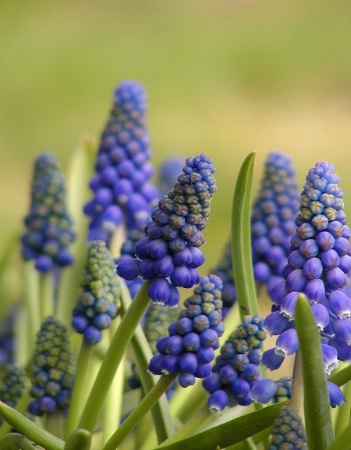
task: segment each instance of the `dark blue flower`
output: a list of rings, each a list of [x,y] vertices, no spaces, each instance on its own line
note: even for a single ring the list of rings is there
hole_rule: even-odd
[[[47,272],[52,270],[56,267],[63,267],[73,263],[73,257],[68,248],[75,238],[75,234],[72,227],[72,220],[67,211],[65,186],[63,177],[58,167],[56,158],[48,152],[44,152],[38,156],[35,161],[33,178],[31,189],[31,201],[30,210],[24,221],[26,227],[26,231],[21,238],[22,244],[22,255],[25,260],[34,260],[36,269],[41,272]]]
[[[295,178],[295,171],[292,167],[290,158],[280,153],[271,153],[266,161],[264,174],[258,198],[252,208],[251,219],[252,258],[255,281],[262,285],[269,285],[276,282],[281,276],[284,265],[285,266],[290,245],[289,241],[295,230],[294,220],[298,211],[298,190]],[[233,271],[231,251],[231,242],[229,241],[225,247],[222,259],[213,272],[223,280],[223,294],[224,314],[236,299],[236,292],[233,277]]]
[[[104,242],[100,241],[94,241],[89,244],[87,259],[81,282],[81,291],[73,310],[72,327],[79,333],[83,334],[85,342],[92,344],[98,343],[102,337],[102,330],[110,327],[111,321],[117,316],[118,310],[118,299],[120,291],[118,279],[115,273],[115,264]]]
[[[204,258],[199,248],[204,241],[202,232],[209,218],[211,199],[213,194],[216,190],[215,180],[213,174],[215,170],[209,158],[205,154],[187,159],[182,173],[178,178],[173,190],[163,197],[152,212],[152,221],[148,223],[145,229],[147,236],[136,244],[136,255],[140,264],[139,273],[143,279],[152,281],[148,294],[154,301],[167,304],[169,306],[176,306],[179,296],[176,286],[190,288],[199,282],[200,278],[196,269],[203,263]],[[132,272],[136,274],[136,265],[134,261],[122,256],[117,267],[117,273],[124,278],[130,277]]]
[[[28,409],[32,414],[40,416],[44,414],[51,413],[59,410],[65,411],[68,406],[73,386],[75,368],[73,355],[70,349],[70,343],[67,329],[59,320],[52,317],[47,317],[43,323],[37,337],[31,370],[31,378],[32,386],[30,392],[31,396],[34,398],[29,405]]]
[[[218,321],[211,320],[211,314],[217,313],[221,324],[221,290],[222,284],[219,278],[213,275],[200,278],[200,283],[194,288],[193,295],[184,301],[185,309],[181,310],[178,316],[178,320],[169,326],[168,335],[159,339],[156,345],[158,353],[151,360],[149,366],[150,372],[160,375],[174,373],[178,373],[178,382],[183,388],[195,383],[196,378],[203,378],[209,375],[211,362],[214,358],[214,350],[219,347],[219,338],[224,330],[218,331]]]
[[[8,364],[3,367],[3,371],[1,379],[0,390],[0,400],[10,406],[14,408],[18,402],[25,394],[29,385],[29,381],[24,370],[16,364]],[[0,424],[3,423],[0,419]]]
[[[273,371],[279,367],[286,355],[294,353],[298,347],[297,335],[294,328],[295,306],[299,293],[304,293],[309,300],[316,323],[321,335],[321,345],[325,371],[328,376],[338,364],[338,360],[347,361],[351,359],[351,300],[349,291],[351,260],[350,230],[346,223],[346,216],[343,210],[343,193],[339,185],[339,177],[334,171],[334,167],[326,162],[319,162],[309,171],[300,199],[300,212],[295,219],[296,229],[291,241],[287,264],[283,271],[283,280],[271,287],[269,291],[271,299],[274,304],[271,314],[266,318],[264,327],[270,334],[278,335],[276,347],[266,351],[263,357],[263,364]]]
[[[242,324],[232,333],[220,349],[220,354],[216,359],[210,375],[203,380],[203,386],[209,393],[208,404],[211,411],[219,412],[230,403],[234,405],[238,404],[243,405],[251,404],[253,400],[262,403],[266,403],[270,401],[277,389],[276,384],[271,380],[263,380],[259,367],[262,357],[262,352],[260,349],[266,336],[263,326],[263,318],[257,315],[255,316],[244,316],[242,320]]]

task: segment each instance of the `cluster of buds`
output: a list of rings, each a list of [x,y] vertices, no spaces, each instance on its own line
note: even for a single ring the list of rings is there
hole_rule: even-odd
[[[203,386],[209,393],[208,404],[211,410],[216,412],[220,412],[228,405],[250,405],[254,400],[261,403],[266,403],[272,398],[277,388],[276,384],[270,379],[263,379],[261,375],[259,366],[262,358],[262,352],[260,349],[266,336],[266,332],[262,329],[264,319],[257,315],[253,316],[243,316],[242,323],[229,337],[220,349],[220,354],[216,359],[215,364],[212,369],[212,373],[203,380]]]
[[[169,336],[165,336],[158,340],[156,347],[158,353],[150,360],[149,371],[157,375],[178,373],[178,382],[183,388],[195,383],[196,378],[205,378],[211,372],[211,364],[215,355],[214,351],[219,347],[219,337],[223,334],[221,290],[222,284],[218,277],[211,275],[200,279],[200,283],[194,288],[193,293],[184,303],[185,308],[180,311],[177,321],[169,325]]]
[[[100,241],[92,241],[89,246],[85,268],[81,280],[81,291],[73,310],[72,327],[79,333],[83,334],[85,342],[92,344],[98,343],[102,338],[102,330],[109,328],[113,319],[118,315],[118,300],[120,293],[120,288],[118,278],[115,272],[115,264],[104,242]]]
[[[271,443],[267,450],[307,450],[307,438],[301,418],[295,408],[291,405],[284,405],[280,410],[277,418],[275,421],[272,433]]]
[[[150,219],[151,210],[158,196],[157,190],[149,181],[153,174],[153,169],[149,161],[151,155],[148,132],[145,124],[146,102],[146,96],[143,87],[134,81],[125,80],[116,88],[113,107],[109,119],[101,137],[95,168],[96,172],[89,185],[95,196],[84,206],[84,211],[91,219],[89,226],[89,240],[101,240],[109,244],[112,234],[124,219],[126,232],[126,239],[122,249],[122,253],[134,255],[135,243],[141,238],[145,236],[144,228]]]
[[[67,211],[66,204],[66,195],[63,177],[58,167],[56,158],[48,152],[44,152],[38,156],[35,162],[31,191],[31,201],[30,210],[24,221],[27,231],[22,237],[22,255],[25,260],[35,260],[35,266],[38,271],[43,272],[47,272],[52,270],[56,267],[63,267],[73,263],[73,258],[69,250],[69,245],[75,240],[75,234],[72,228],[72,220]]]
[[[59,320],[49,316],[44,321],[38,334],[33,359],[31,370],[31,380],[32,386],[30,392],[31,396],[34,398],[29,405],[28,409],[30,413],[39,416],[52,413],[58,410],[65,411],[69,405],[74,379],[74,360],[73,355],[70,349],[70,343],[67,329]]]
[[[23,396],[28,388],[29,382],[24,370],[16,364],[7,364],[4,368],[2,375],[0,389],[0,400],[10,406],[14,408],[18,402]],[[2,423],[1,419],[0,423]]]
[[[148,292],[150,298],[156,302],[163,303],[171,307],[177,305],[179,300],[179,293],[177,287],[190,288],[199,282],[200,278],[196,269],[204,263],[204,256],[199,248],[204,242],[202,231],[206,225],[209,217],[212,194],[217,190],[213,174],[215,170],[210,159],[206,155],[202,154],[196,157],[187,158],[182,174],[178,176],[177,182],[172,190],[159,201],[158,206],[152,212],[152,220],[145,228],[147,236],[136,244],[136,258],[128,257],[122,257],[117,267],[117,274],[128,280],[133,280],[139,275],[145,280],[152,280]]]

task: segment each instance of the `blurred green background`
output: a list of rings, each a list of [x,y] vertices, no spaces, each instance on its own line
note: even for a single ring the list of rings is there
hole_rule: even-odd
[[[255,171],[255,189],[262,174],[262,165],[269,151],[280,150],[293,157],[301,186],[308,170],[316,161],[327,160],[333,163],[341,177],[347,211],[351,209],[351,25],[351,4],[349,0],[328,1],[290,0],[203,0],[43,1],[20,1],[0,2],[0,138],[1,222],[0,245],[4,243],[13,229],[21,229],[21,222],[29,204],[29,187],[33,158],[44,148],[57,154],[64,173],[68,170],[70,154],[84,133],[89,132],[98,137],[110,111],[113,88],[124,78],[136,79],[145,86],[149,99],[148,121],[155,165],[168,156],[178,153],[188,156],[205,152],[212,158],[217,168],[218,191],[213,202],[212,216],[205,234],[207,265],[213,265],[229,232],[231,198],[239,166],[248,152],[257,151]]]

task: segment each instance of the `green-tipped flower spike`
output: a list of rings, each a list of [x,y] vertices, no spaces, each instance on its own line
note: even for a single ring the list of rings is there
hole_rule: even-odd
[[[291,405],[286,405],[281,408],[277,418],[274,424],[271,445],[269,446],[269,450],[293,450],[298,449],[307,450],[307,439],[302,421],[295,408]]]
[[[115,265],[104,241],[92,241],[89,247],[87,259],[81,282],[81,292],[73,311],[72,327],[79,333],[83,334],[85,342],[89,344],[96,344],[102,339],[102,330],[110,327],[112,319],[116,317],[118,313],[118,300],[120,293],[119,281],[115,271]]]
[[[56,318],[49,316],[44,321],[39,332],[38,331],[31,372],[31,377],[32,385],[30,393],[34,399],[29,405],[28,409],[32,414],[40,416],[47,413],[52,413],[58,410],[65,411],[69,403],[74,379],[74,361],[72,353],[70,349],[70,342],[67,328]]]
[[[153,354],[157,353],[156,344],[159,339],[164,336],[168,334],[168,329],[169,325],[177,320],[179,313],[179,307],[171,308],[166,307],[163,305],[152,302],[146,314],[145,324],[144,329],[145,335],[150,345]]]
[[[15,364],[10,364],[4,367],[4,371],[2,377],[0,388],[0,400],[10,406],[15,407],[17,403],[23,396],[29,384],[29,381],[23,369]],[[0,418],[0,424],[2,421]]]
[[[75,240],[75,234],[72,228],[72,220],[67,211],[66,204],[66,195],[64,181],[63,177],[58,167],[56,157],[48,152],[44,152],[37,158],[35,162],[33,179],[31,189],[31,203],[30,210],[24,221],[27,231],[22,237],[22,255],[25,260],[35,260],[35,266],[38,271],[43,272],[48,272],[52,270],[56,267],[61,267],[69,265],[73,263],[73,257],[69,250],[69,245]]]

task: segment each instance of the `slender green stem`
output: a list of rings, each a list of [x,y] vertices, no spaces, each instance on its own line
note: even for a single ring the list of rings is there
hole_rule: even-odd
[[[102,444],[106,443],[118,426],[120,421],[123,397],[124,365],[125,358],[123,356],[121,363],[118,368],[112,382],[107,396],[105,401],[103,413],[102,432]],[[110,330],[111,332],[115,331],[120,321],[118,317],[114,322],[116,322],[113,326],[114,330]]]
[[[0,448],[3,450],[19,450],[17,449],[26,450],[35,450],[35,448],[27,438],[20,434],[16,433],[11,433],[7,435],[0,439]]]
[[[339,386],[341,386],[351,380],[351,364],[348,364],[347,366],[341,369],[334,373],[329,377],[329,381],[330,381]]]
[[[187,422],[172,436],[161,444],[161,449],[163,445],[167,445],[180,440],[191,435],[195,433],[206,426],[206,423],[215,421],[218,417],[218,415],[211,413],[207,404],[201,407],[191,418],[188,422]],[[189,408],[193,411],[195,409]]]
[[[64,420],[63,411],[56,411],[54,412],[46,415],[45,428],[49,433],[61,439],[63,438],[64,434]]]
[[[23,275],[24,285],[23,289],[24,305],[27,317],[26,325],[27,327],[27,356],[32,355],[36,338],[36,334],[39,330],[41,321],[40,322],[39,284],[39,274],[34,268],[32,261],[27,261],[23,263]]]
[[[92,439],[92,435],[88,431],[80,429],[76,429],[68,438],[65,444],[64,450],[90,450],[91,446]]]
[[[15,429],[22,434],[32,441],[48,450],[64,450],[64,441],[52,435],[46,431],[39,427],[33,422],[9,406],[4,403],[0,401],[0,416],[7,422]]]
[[[16,411],[20,413],[22,413],[26,411],[29,403],[32,398],[29,393],[29,391],[27,391],[23,396],[17,403],[15,407]],[[10,424],[4,421],[1,425],[0,428],[0,437],[3,436],[9,432],[12,428]]]
[[[102,450],[115,450],[126,437],[130,431],[132,431],[139,422],[144,416],[153,406],[167,389],[176,377],[178,374],[172,374],[170,375],[162,375],[159,380],[153,388],[142,400],[138,407],[134,410],[120,426],[110,439],[104,446]]]
[[[40,273],[40,311],[41,323],[48,316],[52,316],[54,311],[54,279],[53,272],[46,273]]]
[[[344,387],[344,389],[343,389],[346,402],[339,407],[337,413],[335,427],[335,434],[336,436],[340,435],[343,430],[350,424],[350,413],[351,391],[351,384],[349,381]]]
[[[94,346],[89,344],[82,340],[77,363],[77,367],[74,386],[70,403],[69,411],[66,426],[66,437],[69,436],[78,425],[82,413],[85,400],[91,384],[91,361],[94,350]]]
[[[134,331],[150,303],[150,300],[147,294],[150,282],[144,282],[135,298],[128,309],[112,339],[110,346],[102,363],[94,384],[91,390],[80,421],[79,427],[92,432],[114,376],[116,371],[134,332]]]

